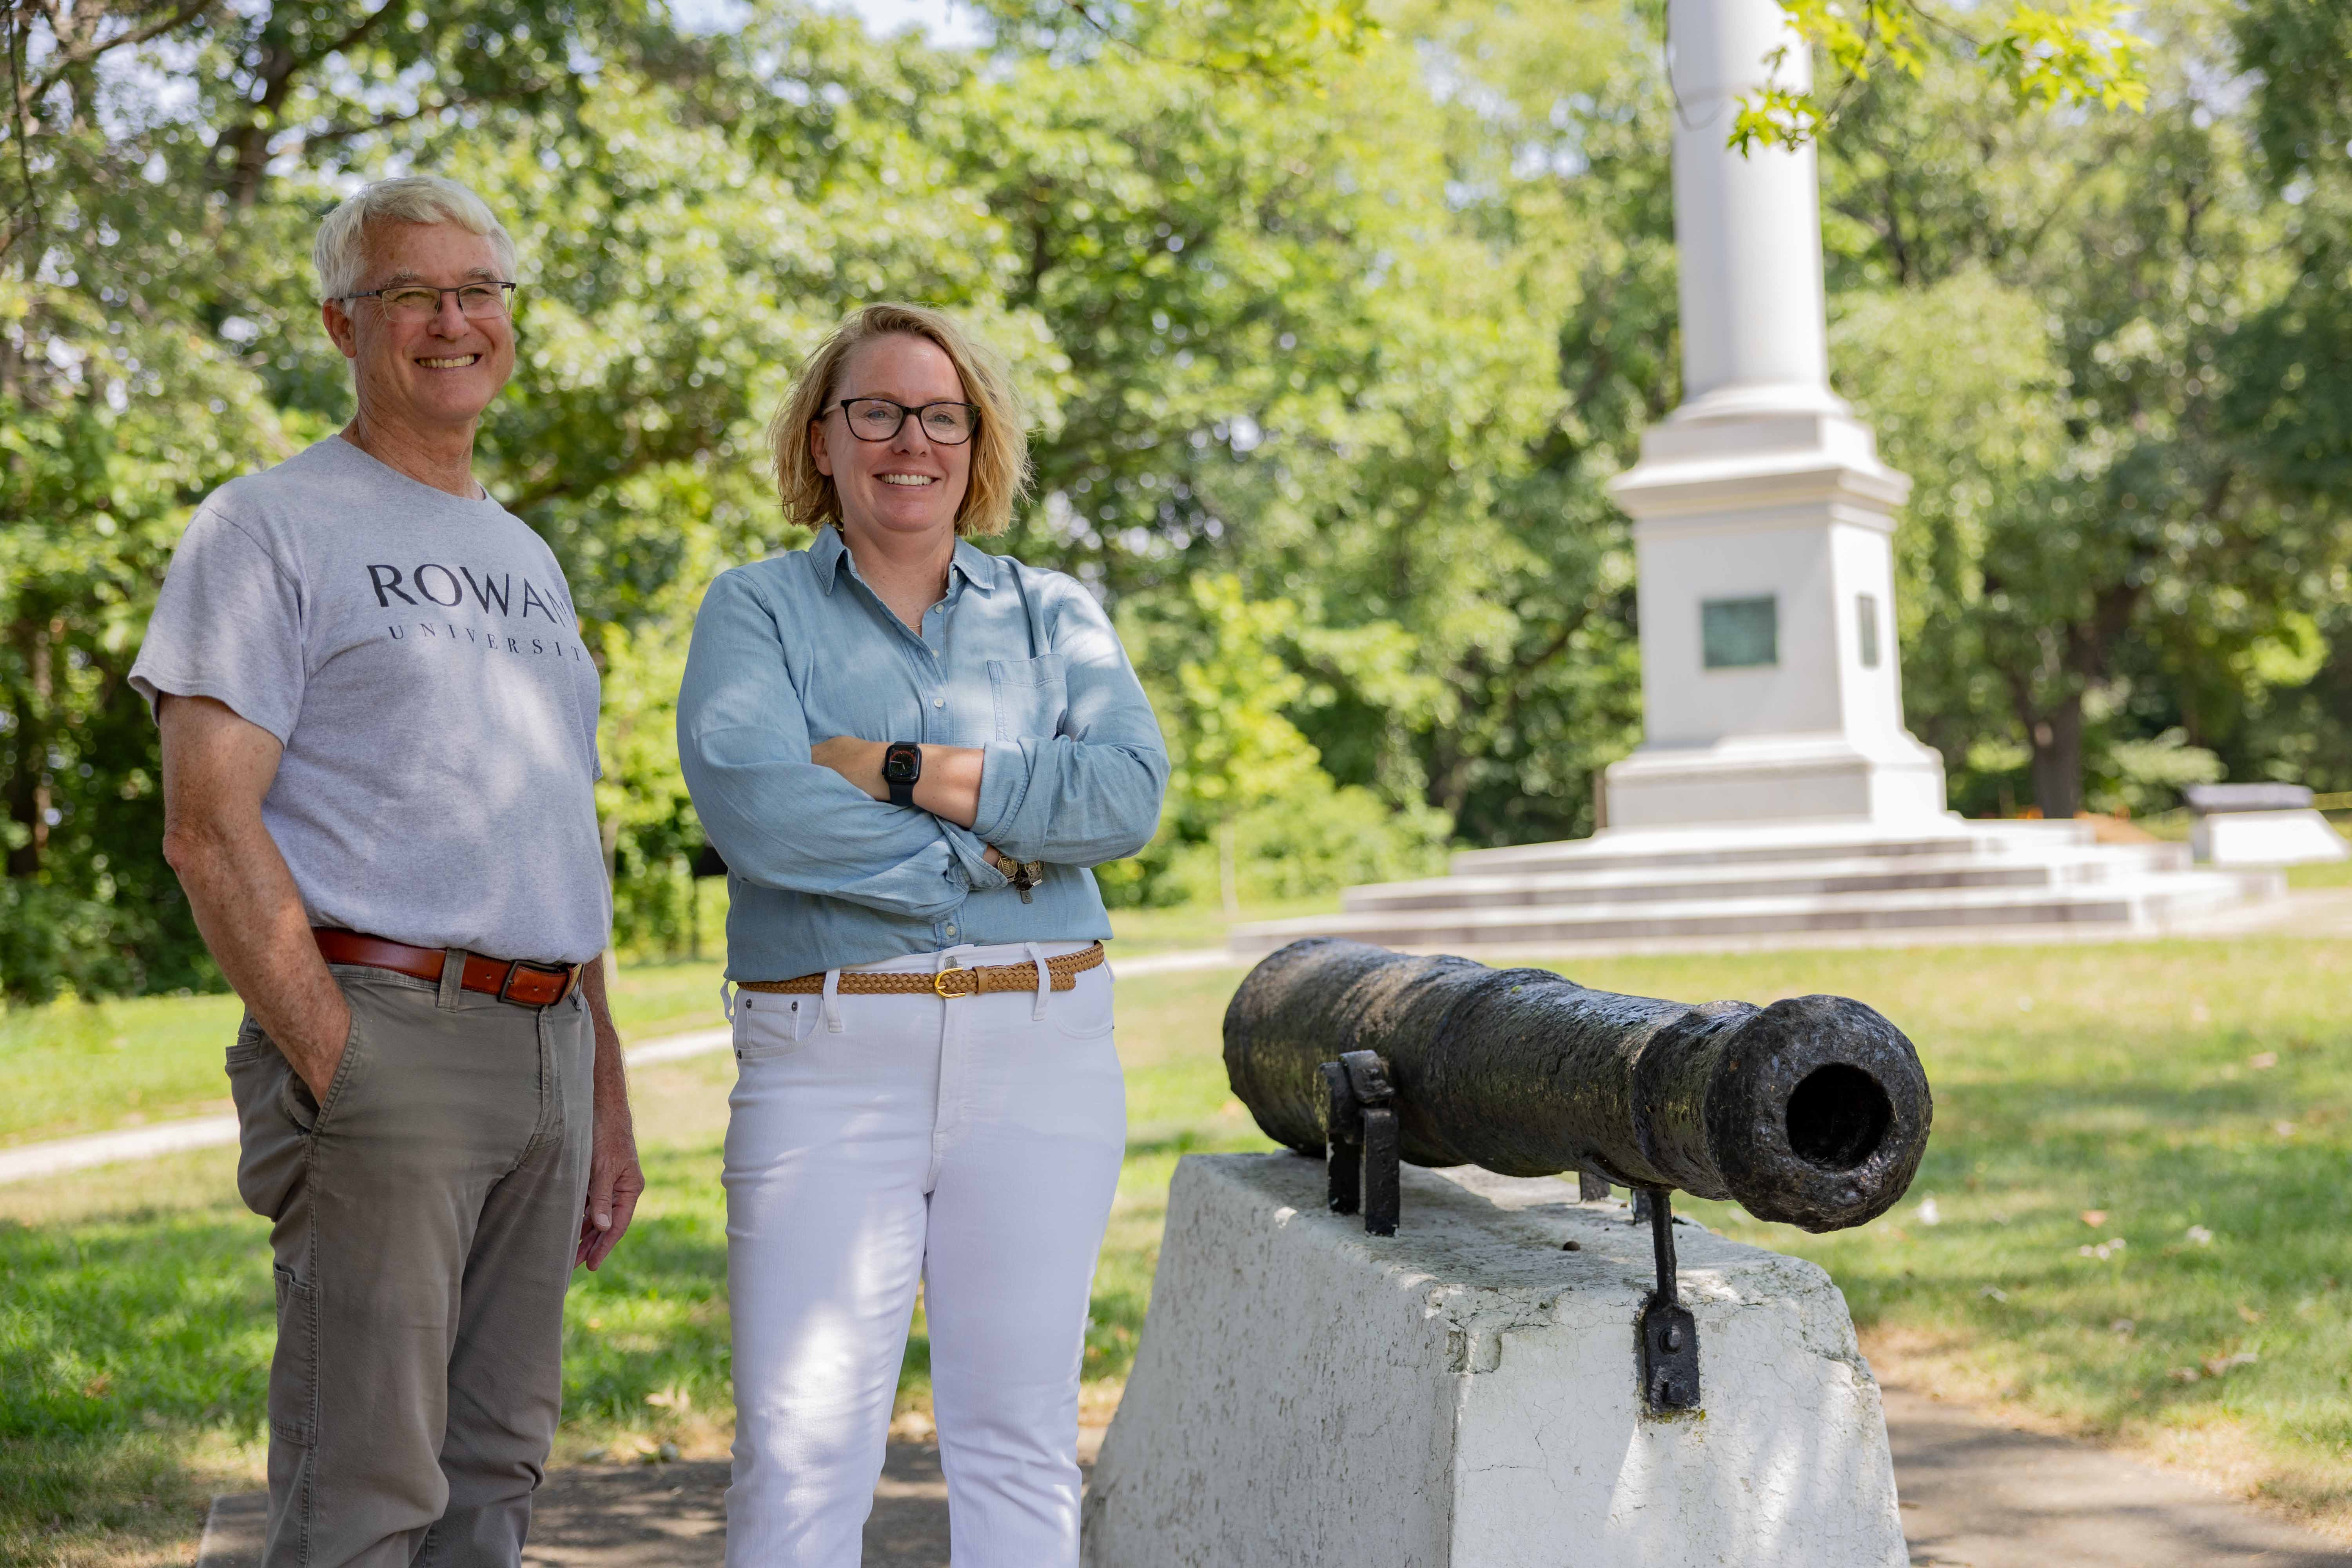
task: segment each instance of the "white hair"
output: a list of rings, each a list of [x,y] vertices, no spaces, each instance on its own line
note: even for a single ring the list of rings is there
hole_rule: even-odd
[[[314,245],[313,258],[322,296],[331,300],[348,296],[361,285],[367,263],[366,231],[373,223],[390,222],[425,224],[449,223],[489,239],[503,271],[511,279],[518,259],[514,241],[479,196],[466,186],[440,176],[418,175],[383,180],[367,184],[335,207],[322,222]]]

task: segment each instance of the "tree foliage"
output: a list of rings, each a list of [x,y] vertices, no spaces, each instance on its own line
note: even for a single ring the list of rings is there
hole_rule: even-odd
[[[153,730],[122,680],[175,537],[203,493],[335,428],[349,414],[346,368],[320,333],[306,257],[318,217],[359,178],[431,168],[481,189],[520,243],[520,371],[481,432],[484,479],[558,551],[605,679],[602,812],[625,943],[685,947],[701,837],[669,746],[677,665],[701,587],[725,566],[796,543],[761,479],[761,426],[799,360],[849,308],[892,296],[948,305],[1007,350],[1038,416],[1036,496],[1001,548],[1080,574],[1126,628],[1181,763],[1160,843],[1104,879],[1120,899],[1285,895],[1432,868],[1441,846],[1570,837],[1591,827],[1593,777],[1639,739],[1639,676],[1627,527],[1602,488],[1678,397],[1663,10],[1648,0],[1460,6],[1433,0],[1150,0],[993,5],[993,45],[944,52],[790,0],[756,0],[727,32],[694,35],[646,5],[465,0],[421,11],[325,0],[228,7],[172,0],[60,0],[6,11],[13,105],[0,145],[0,989],[14,996],[216,984],[161,855]],[[2308,6],[2183,3],[2149,13],[2145,115],[2019,113],[2021,86],[1937,44],[1908,68],[1874,69],[1873,16],[1823,162],[1839,376],[1919,485],[1899,541],[1912,720],[1948,758],[1963,804],[2157,803],[2204,762],[2352,784],[2341,465],[2344,376],[2345,84]]]
[[[2073,815],[2092,788],[2117,797],[2121,751],[2175,728],[2247,771],[2309,766],[2261,732],[2271,690],[2311,680],[2323,641],[2314,616],[2340,597],[2348,540],[2341,502],[2280,485],[2263,450],[2229,410],[2261,384],[2247,341],[2305,281],[2281,246],[2289,221],[2262,180],[2252,125],[2230,107],[2230,44],[2212,8],[2178,4],[2145,14],[2163,45],[2146,114],[2081,122],[2017,121],[1980,82],[1950,68],[1868,97],[1844,124],[1825,175],[1842,282],[1836,364],[1894,460],[1920,480],[1902,533],[1907,694],[1915,722],[1953,763],[1963,803],[1984,809],[2005,789],[2053,815]]]
[[[2014,111],[2071,107],[2139,110],[2148,95],[2137,38],[2127,25],[2132,10],[2119,0],[2007,0],[2006,5],[1963,10],[1963,23],[1914,0],[1780,0],[1797,34],[1824,59],[1835,77],[1829,93],[1773,84],[1741,98],[1729,134],[1729,143],[1747,151],[1759,144],[1794,147],[1824,137],[1851,99],[1872,80],[1874,69],[1919,81],[1948,60],[1964,60],[1988,82],[2000,84]]]

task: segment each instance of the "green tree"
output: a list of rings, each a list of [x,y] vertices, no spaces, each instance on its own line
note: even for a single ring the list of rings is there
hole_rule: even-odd
[[[1952,764],[1964,805],[1990,805],[1970,777],[2012,743],[2026,747],[2032,798],[2052,816],[2083,807],[2087,779],[2116,772],[2111,749],[2179,726],[2196,745],[2227,747],[2247,704],[2273,681],[2308,679],[2310,668],[2281,655],[2312,638],[2309,611],[2345,557],[2343,530],[2264,480],[2224,415],[2237,338],[2296,283],[2278,247],[2281,216],[2256,177],[2246,117],[2210,100],[2231,57],[2213,8],[2182,4],[2148,14],[2164,44],[2147,114],[2073,125],[2021,122],[1958,72],[1873,90],[1833,141],[1827,170],[1842,371],[1895,461],[1920,481],[1899,544],[1905,574],[1906,681],[1915,718]]]
[[[1219,573],[1131,595],[1123,603],[1118,629],[1140,668],[1171,750],[1171,771],[1161,834],[1146,856],[1102,873],[1107,893],[1122,902],[1171,902],[1203,895],[1221,899],[1229,914],[1239,912],[1242,899],[1297,897],[1356,883],[1431,872],[1441,863],[1450,824],[1427,807],[1393,812],[1361,786],[1334,784],[1313,745],[1290,720],[1307,686],[1283,651],[1300,628],[1297,606],[1285,599],[1248,599],[1237,576]]]
[[[1646,269],[1630,299],[1671,296],[1652,235],[1620,243],[1606,229],[1616,200],[1574,205],[1557,164],[1518,165],[1533,148],[1587,133],[1612,156],[1627,91],[1663,115],[1663,94],[1635,65],[1600,65],[1527,105],[1503,100],[1479,75],[1506,76],[1527,47],[1580,27],[1605,32],[1602,9],[1579,7],[1545,27],[1434,12],[1397,15],[1315,93],[1231,80],[1112,49],[1075,73],[1048,59],[1006,76],[979,122],[994,130],[974,164],[1026,266],[1012,299],[1040,315],[1069,364],[1056,424],[1039,447],[1042,506],[1017,547],[1084,565],[1113,597],[1209,571],[1234,571],[1251,596],[1290,600],[1301,621],[1287,655],[1308,679],[1294,716],[1336,778],[1460,816],[1471,837],[1534,837],[1589,823],[1590,772],[1624,750],[1633,699],[1622,523],[1600,492],[1633,406],[1661,395],[1640,322],[1611,309],[1622,282],[1612,258],[1638,253]],[[1555,324],[1575,314],[1576,350],[1608,342],[1565,385]],[[1663,152],[1633,181],[1663,208]]]
[[[1769,87],[1743,101],[1729,135],[1733,145],[1799,145],[1829,131],[1852,95],[1879,73],[1922,80],[1930,71],[1958,61],[2006,89],[2012,110],[2079,106],[2139,109],[2147,98],[2136,37],[2126,25],[2127,8],[2118,0],[2013,0],[2002,5],[1961,8],[1960,17],[1940,15],[1917,0],[1780,0],[1797,32],[1828,65],[1833,81],[1827,93]]]
[[[12,111],[0,119],[0,784],[6,876],[0,890],[0,995],[217,984],[161,851],[153,730],[124,679],[171,547],[202,494],[323,434],[341,395],[341,365],[318,341],[306,264],[310,230],[348,171],[499,105],[559,107],[577,96],[580,66],[604,49],[636,46],[645,19],[624,7],[583,14],[561,5],[460,4],[421,12],[325,3],[255,6],[81,0],[0,9],[0,44]]]

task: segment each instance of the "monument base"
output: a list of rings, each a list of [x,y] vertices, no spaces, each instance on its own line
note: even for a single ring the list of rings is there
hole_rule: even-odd
[[[1457,852],[1450,877],[1347,889],[1339,913],[1234,926],[1228,942],[1235,955],[1255,959],[1303,936],[1341,936],[1396,948],[1492,953],[1725,950],[1773,944],[2119,938],[2156,934],[2242,905],[2284,897],[2284,875],[2273,869],[2193,868],[2186,844],[2100,844],[2091,821],[1972,822],[1947,814],[1898,826],[1832,819],[1609,827],[1586,839]]]
[[[1696,748],[1646,745],[1604,772],[1606,825],[1612,829],[1819,822],[1856,828],[1958,833],[1958,822],[1946,812],[1945,774],[1939,754],[1906,736],[1883,737],[1874,747],[1865,747],[1843,734],[1732,737]]]
[[[1092,1568],[1664,1568],[1802,1563],[1810,1568],[1899,1568],[1906,1560],[1878,1389],[1857,1349],[1843,1296],[1816,1266],[1678,1226],[1682,1296],[1698,1325],[1701,1411],[1665,1418],[1647,1415],[1638,1388],[1636,1317],[1654,1280],[1649,1236],[1622,1203],[1578,1203],[1573,1184],[1407,1168],[1401,1234],[1368,1237],[1359,1220],[1328,1213],[1320,1162],[1282,1154],[1186,1157],[1174,1178],[1150,1317],[1132,1375],[1095,1468],[1085,1504],[1085,1562]]]

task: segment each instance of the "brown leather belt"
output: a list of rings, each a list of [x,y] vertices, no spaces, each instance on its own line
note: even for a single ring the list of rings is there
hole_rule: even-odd
[[[467,953],[459,982],[463,990],[491,995],[516,1005],[539,1008],[567,999],[578,984],[580,965],[500,960]],[[381,968],[437,984],[442,978],[446,955],[443,950],[422,948],[340,929],[313,928],[312,933],[322,956],[330,963]]]
[[[949,968],[934,973],[843,972],[837,988],[842,994],[931,994],[947,1000],[1000,992],[1034,992],[1038,982],[1035,964],[1024,963],[967,968]],[[1078,952],[1045,960],[1052,991],[1068,991],[1075,987],[1078,974],[1105,963],[1105,951],[1099,940]],[[764,994],[821,994],[825,974],[815,973],[789,980],[742,982],[738,989]]]

